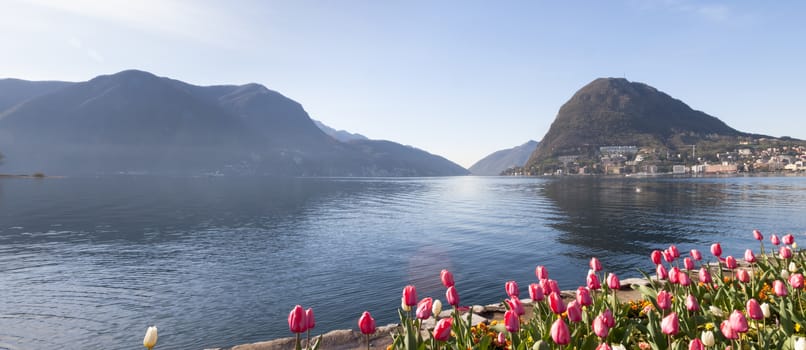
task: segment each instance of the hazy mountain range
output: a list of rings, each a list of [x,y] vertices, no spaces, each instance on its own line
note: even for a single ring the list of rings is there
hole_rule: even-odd
[[[446,159],[415,148],[388,141],[370,140],[363,136],[317,126],[300,104],[259,84],[208,86],[198,86],[136,70],[128,70],[116,74],[100,76],[85,82],[35,82],[13,79],[0,80],[0,151],[6,155],[3,172],[25,172],[40,171],[59,174],[88,174],[130,172],[143,173],[226,173],[289,176],[435,176],[468,174],[467,170]]]
[[[485,157],[474,164],[468,169],[473,175],[488,176],[495,176],[499,175],[505,170],[514,167],[522,167],[527,161],[538,145],[537,141],[530,140],[522,145],[507,149],[497,151]]]

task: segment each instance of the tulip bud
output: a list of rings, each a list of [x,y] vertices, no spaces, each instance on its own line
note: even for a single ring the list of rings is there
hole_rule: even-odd
[[[152,326],[148,327],[144,337],[143,344],[146,348],[150,350],[156,345],[158,337],[158,331],[156,326]]]
[[[722,254],[722,249],[720,244],[718,243],[714,243],[711,247],[711,253],[716,257],[720,257]]]
[[[668,277],[668,273],[666,269],[663,265],[657,265],[656,270],[656,274],[658,279],[660,280],[664,280]]]
[[[615,319],[610,309],[605,309],[601,314],[605,321],[607,326],[611,328],[615,327]]]
[[[749,327],[746,319],[743,313],[738,310],[734,310],[731,314],[729,318],[730,325],[732,329],[740,333],[744,333],[748,331]]]
[[[806,338],[798,337],[794,344],[794,350],[806,350]]]
[[[441,281],[446,288],[449,288],[455,285],[454,278],[453,274],[449,271],[447,269],[443,269],[440,274]]]
[[[432,311],[433,299],[429,297],[423,299],[418,303],[416,311],[416,317],[423,320],[430,318]]]
[[[763,236],[761,232],[758,230],[753,230],[753,235],[755,239],[759,241],[763,240]]]
[[[749,317],[752,319],[756,320],[760,320],[764,318],[764,315],[762,310],[759,304],[756,300],[751,298],[747,301],[746,305],[746,309]]]
[[[668,273],[668,278],[670,283],[674,284],[678,284],[679,282],[679,278],[680,270],[675,266],[670,269]]]
[[[691,257],[696,261],[700,261],[702,260],[702,256],[698,249],[692,249],[690,252]]]
[[[691,271],[695,269],[695,265],[693,261],[690,257],[686,257],[685,259],[684,257],[684,268],[689,271]]]
[[[662,254],[659,250],[655,250],[651,253],[651,257],[650,255],[652,262],[656,265],[661,264],[661,260]]]
[[[600,262],[596,257],[592,257],[589,263],[590,268],[596,272],[603,270]]]
[[[788,259],[792,257],[792,252],[790,248],[786,246],[781,246],[779,250],[779,254],[782,259]]]
[[[781,297],[782,296],[786,296],[788,293],[787,289],[783,282],[779,280],[775,280],[774,282],[773,280],[773,289],[776,295],[777,296]]]
[[[714,333],[711,331],[706,331],[701,334],[701,338],[702,342],[706,347],[710,347],[715,345],[715,340]]]
[[[698,338],[694,338],[694,339],[690,341],[688,349],[691,350],[704,350],[704,345],[700,339]]]
[[[542,289],[539,284],[535,283],[533,283],[529,285],[529,291],[530,297],[533,301],[534,302],[538,302],[543,300],[544,298],[544,293]]]
[[[402,293],[403,301],[405,305],[409,306],[409,311],[411,306],[413,306],[417,305],[417,300],[416,289],[413,285],[409,285],[405,287],[404,288]]]
[[[671,306],[671,294],[664,290],[663,290],[657,294],[657,303],[659,308],[663,310],[668,310]]]
[[[589,289],[593,290],[597,290],[601,288],[601,285],[598,278],[595,274],[592,273],[587,276],[587,285]]]
[[[764,318],[769,318],[771,315],[770,305],[769,304],[765,302],[766,303],[762,303],[760,307]]]
[[[373,334],[376,329],[376,324],[374,319],[368,311],[365,311],[359,319],[358,321],[358,325],[361,332],[366,335]]]
[[[561,292],[557,281],[552,279],[550,279],[548,280],[548,284],[549,286],[551,291],[555,293],[560,294]],[[545,294],[545,290],[544,288],[544,292]]]
[[[288,319],[288,323],[290,331],[294,333],[304,333],[307,329],[307,323],[305,310],[299,305],[296,305],[289,314]]]
[[[673,254],[667,250],[665,250],[661,252],[662,255],[664,260],[668,263],[670,263],[674,261],[675,260]]]
[[[578,303],[582,306],[589,306],[593,304],[592,298],[590,292],[590,290],[584,287],[579,287],[577,290],[576,295],[576,299]]]
[[[518,298],[512,297],[512,298],[505,300],[506,304],[508,305],[510,310],[514,310],[519,316],[524,314],[525,312],[524,308],[523,308],[522,304]]]
[[[620,282],[616,274],[612,273],[608,273],[607,279],[608,287],[613,290],[619,290],[621,286]]]
[[[505,326],[508,332],[514,333],[519,331],[519,318],[517,313],[513,310],[507,310],[504,316]]]
[[[437,299],[433,301],[432,308],[432,313],[435,318],[438,318],[442,310],[442,304],[440,300],[438,299]]]
[[[791,234],[787,234],[782,237],[782,242],[785,244],[790,245],[794,243],[794,236]]]
[[[562,314],[566,310],[566,306],[563,302],[559,294],[552,292],[548,298],[548,302],[549,306],[553,313],[558,314]]]
[[[664,334],[670,335],[674,335],[678,333],[679,327],[679,321],[676,312],[673,312],[668,315],[662,319],[661,324],[661,329]]]
[[[794,262],[790,262],[788,266],[788,270],[792,273],[794,273],[798,271],[797,265]]]
[[[451,318],[446,318],[439,320],[436,325],[433,332],[433,338],[438,341],[446,341],[450,338],[451,332],[452,323],[453,319]]]
[[[505,283],[505,290],[508,296],[518,298],[519,296],[519,287],[516,281],[509,281]]]
[[[802,274],[796,273],[797,274],[792,274],[789,279],[789,282],[793,289],[802,289],[804,286],[804,277]]]
[[[730,269],[735,269],[738,265],[738,264],[735,258],[731,256],[729,256],[725,258],[725,263],[727,268]]]
[[[748,283],[750,280],[750,275],[748,271],[746,270],[738,270],[736,274],[738,280],[743,283]]]
[[[592,326],[594,333],[599,337],[603,339],[607,337],[609,333],[609,328],[605,319],[601,314],[594,319]]]
[[[540,280],[548,279],[548,272],[545,266],[540,265],[536,267],[535,272],[536,277]]]
[[[699,282],[702,283],[707,284],[712,282],[712,279],[710,273],[705,267],[701,267],[698,274]]]
[[[753,263],[756,262],[756,259],[752,250],[750,249],[746,249],[744,257],[745,261],[749,263]]]
[[[773,245],[777,245],[776,246],[780,244],[780,241],[777,235],[773,234],[772,236],[771,234],[770,240]]]
[[[668,249],[672,254],[674,258],[676,258],[680,257],[680,254],[678,248],[674,245],[670,245],[670,246]]]
[[[572,301],[568,303],[567,308],[567,315],[570,322],[572,322],[577,323],[581,321],[582,317],[581,318],[582,310],[580,304],[576,301]]]
[[[700,308],[699,304],[695,296],[691,294],[689,294],[686,299],[686,300],[685,304],[688,311],[696,311],[700,309]]]
[[[451,306],[458,307],[459,305],[459,296],[455,286],[452,286],[447,289],[446,294],[446,299]]]
[[[306,311],[306,319],[307,325],[306,330],[310,330],[315,328],[315,318],[314,313],[312,308],[308,308]]]
[[[720,330],[724,337],[728,339],[738,339],[739,337],[739,333],[730,326],[730,322],[727,320],[723,320],[721,324],[720,325]]]
[[[570,343],[570,335],[569,330],[562,318],[558,318],[552,325],[550,331],[551,336],[554,342],[559,345],[566,345]]]

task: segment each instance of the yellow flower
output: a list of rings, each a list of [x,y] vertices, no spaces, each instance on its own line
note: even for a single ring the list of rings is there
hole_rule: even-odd
[[[705,324],[705,329],[707,330],[711,330],[715,328],[715,325],[714,324],[709,322]]]

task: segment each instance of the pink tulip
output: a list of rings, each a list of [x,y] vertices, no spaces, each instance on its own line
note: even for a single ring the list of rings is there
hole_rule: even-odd
[[[793,289],[802,289],[804,286],[804,276],[799,273],[795,273],[797,274],[792,274],[789,279],[789,282]]]
[[[674,261],[675,260],[673,254],[667,250],[663,250],[662,253],[663,259],[668,263],[670,263]]]
[[[788,259],[792,257],[792,252],[790,248],[786,246],[781,246],[779,250],[779,256],[783,259]]]
[[[668,273],[666,269],[663,265],[657,265],[656,270],[657,279],[664,280],[668,277]]]
[[[599,337],[603,339],[607,337],[609,333],[609,328],[605,319],[601,314],[594,319],[592,326],[594,333]]]
[[[738,339],[739,337],[739,333],[732,328],[729,321],[724,319],[720,325],[720,330],[724,337],[728,339]]]
[[[597,290],[601,288],[601,285],[597,276],[593,273],[587,275],[587,285],[589,289],[593,290]]]
[[[499,332],[497,338],[498,343],[504,345],[502,344],[506,344],[506,337],[504,333],[503,332]]]
[[[745,251],[744,260],[749,263],[753,263],[756,262],[756,258],[752,250],[750,249],[748,249]]]
[[[361,332],[366,335],[373,334],[376,329],[376,324],[374,319],[368,311],[365,311],[359,319],[358,321],[358,325]]]
[[[773,280],[773,289],[776,295],[777,296],[781,297],[783,296],[787,296],[788,292],[786,287],[784,283],[783,282],[779,280],[775,280],[774,282]]]
[[[663,310],[668,310],[671,306],[671,297],[672,297],[670,293],[664,290],[663,290],[658,293],[657,298],[657,303],[659,308]]]
[[[773,234],[770,238],[771,243],[776,246],[780,244],[780,241],[777,235]]]
[[[694,339],[690,341],[688,349],[691,350],[704,350],[704,345],[700,339],[698,338],[694,338]]]
[[[526,312],[525,311],[519,299],[515,297],[511,297],[510,299],[506,299],[505,301],[509,307],[510,310],[514,310],[519,316],[524,314]]]
[[[513,297],[519,297],[519,287],[516,281],[509,281],[505,283],[505,290],[508,296]]]
[[[750,275],[748,271],[746,270],[738,270],[736,274],[739,281],[743,283],[747,283],[750,282]]]
[[[530,297],[533,301],[534,302],[538,302],[543,300],[544,298],[544,294],[543,290],[540,285],[536,283],[533,283],[529,285],[529,291]]]
[[[409,285],[403,288],[402,296],[404,303],[408,306],[413,306],[417,305],[416,289],[413,285]]]
[[[455,284],[454,277],[452,273],[446,269],[443,269],[440,274],[440,277],[443,285],[447,288],[453,287]]]
[[[559,345],[566,345],[570,343],[570,335],[569,330],[562,318],[559,318],[552,324],[550,332],[552,338],[555,343]]]
[[[552,292],[560,294],[561,292],[557,281],[549,278],[548,283]]]
[[[709,271],[705,267],[701,267],[699,271],[698,278],[699,276],[699,282],[702,283],[707,284],[712,282],[712,279]]]
[[[544,293],[544,295],[549,295],[552,291],[550,284],[550,279],[540,279],[539,282],[540,286]]]
[[[314,313],[312,308],[308,308],[306,311],[306,321],[307,327],[306,325],[306,330],[310,330],[315,328],[315,318]]]
[[[759,304],[756,300],[752,298],[748,300],[746,304],[746,308],[748,315],[751,319],[758,320],[762,320],[764,317],[763,312]]]
[[[729,256],[725,258],[725,263],[727,268],[730,269],[735,269],[738,265],[737,261],[734,257],[730,256]]]
[[[289,314],[288,319],[288,323],[290,331],[294,333],[304,333],[307,329],[306,311],[299,305],[296,305]]]
[[[722,249],[720,244],[718,243],[714,243],[711,247],[711,253],[716,257],[720,257],[722,254]]]
[[[427,319],[431,317],[432,311],[433,299],[429,297],[423,299],[418,303],[416,311],[416,317],[423,320]]]
[[[655,250],[651,253],[651,257],[650,255],[652,262],[656,265],[661,264],[661,260],[662,254],[659,250]]]
[[[612,348],[606,343],[602,343],[596,347],[595,350],[612,350]]]
[[[760,231],[756,229],[757,230],[753,230],[753,235],[755,239],[759,241],[763,240],[763,236],[761,232]]]
[[[545,266],[544,266],[541,265],[536,267],[535,272],[536,277],[540,280],[548,279],[548,272]]]
[[[684,268],[687,270],[691,271],[695,269],[695,265],[693,261],[690,257],[686,257],[685,259],[684,257]]]
[[[451,318],[444,318],[439,320],[436,325],[433,332],[433,338],[438,341],[446,341],[450,338],[451,334],[452,323],[453,319]]]
[[[584,287],[580,287],[577,289],[576,296],[576,301],[582,306],[589,306],[593,304],[592,298],[590,292],[590,290]]]
[[[572,301],[568,303],[567,308],[567,315],[570,322],[572,322],[576,323],[580,322],[582,318],[581,315],[582,311],[581,306],[577,301]]]
[[[605,324],[610,328],[616,327],[615,326],[615,319],[610,309],[605,309],[601,314],[605,321]]]
[[[459,305],[459,296],[455,286],[452,286],[447,289],[446,294],[446,299],[451,306],[458,307]]]
[[[692,249],[690,252],[691,257],[696,261],[700,261],[702,260],[702,256],[700,252],[696,249]]]
[[[548,298],[548,302],[549,306],[553,313],[558,314],[562,314],[566,310],[566,306],[563,302],[561,297],[559,293],[552,292]]]
[[[504,318],[506,330],[510,332],[514,333],[519,331],[519,315],[513,310],[509,310],[505,312]]]
[[[787,234],[782,237],[782,241],[784,244],[791,245],[794,243],[794,236],[791,234]]]
[[[691,280],[688,273],[682,271],[678,273],[678,283],[683,286],[688,286],[691,284]]]
[[[673,312],[668,315],[662,319],[661,324],[661,329],[664,334],[670,335],[674,335],[678,333],[679,327],[679,321],[676,312]]]
[[[749,327],[746,319],[743,313],[738,310],[734,310],[729,317],[730,327],[737,332],[744,333],[748,331]]]
[[[689,294],[686,299],[685,306],[686,304],[686,309],[689,311],[698,311],[700,308],[699,304],[695,296],[691,294]]]
[[[680,257],[680,254],[678,248],[674,245],[669,245],[671,246],[667,249],[672,253],[672,255],[676,258]]]
[[[616,274],[610,272],[607,276],[607,281],[608,287],[612,290],[619,290],[621,286],[619,279]]]
[[[668,278],[670,283],[674,284],[678,284],[679,282],[679,278],[680,270],[675,266],[670,269],[668,273]]]
[[[596,257],[592,257],[589,263],[590,269],[594,270],[596,272],[603,270],[600,262]]]

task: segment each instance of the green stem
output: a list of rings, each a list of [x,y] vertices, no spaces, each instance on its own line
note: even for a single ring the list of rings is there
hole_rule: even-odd
[[[300,350],[301,348],[301,344],[300,333],[296,333],[296,336],[295,349]]]
[[[306,343],[306,349],[309,349],[310,347],[310,329],[307,330]]]
[[[368,334],[367,333],[366,338],[367,350],[370,350],[370,335]]]

